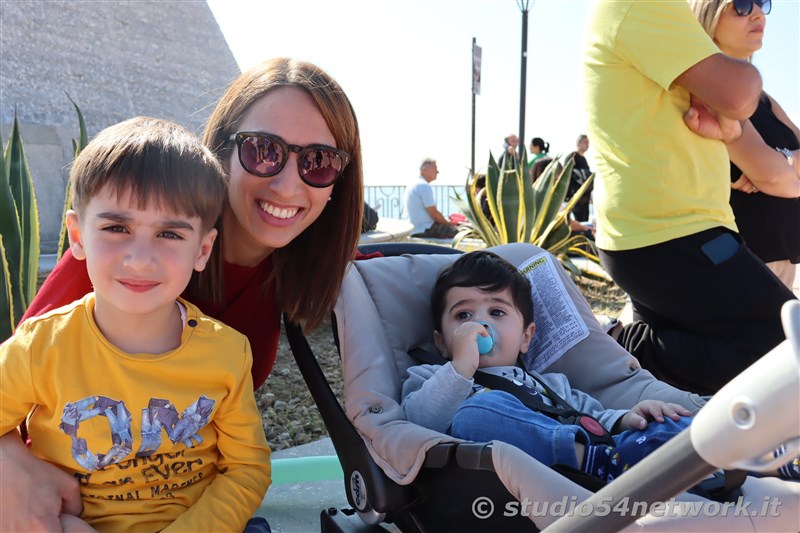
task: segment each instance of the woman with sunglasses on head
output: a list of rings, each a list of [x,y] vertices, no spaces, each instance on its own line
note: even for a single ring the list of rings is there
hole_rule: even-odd
[[[795,277],[796,265],[800,260],[800,145],[800,131],[774,99],[763,91],[755,113],[743,125],[743,133],[740,139],[727,145],[731,166],[731,203],[739,232],[749,248],[791,289]],[[767,16],[771,8],[771,0],[737,0],[733,2],[718,0],[690,0],[691,7],[706,32],[727,56],[750,61],[752,54],[761,48]]]
[[[363,194],[361,148],[357,120],[349,100],[337,82],[313,64],[287,59],[271,59],[243,73],[232,83],[215,108],[205,128],[204,142],[223,164],[228,176],[228,197],[218,228],[218,242],[208,268],[212,277],[193,279],[183,296],[209,314],[246,335],[252,347],[254,388],[264,383],[276,360],[281,313],[312,330],[333,307],[348,263],[355,257],[362,221]],[[11,529],[58,530],[58,513],[80,514],[80,496],[76,480],[48,464],[35,459],[16,436],[10,434],[0,439],[0,487],[2,491],[3,525],[12,524]],[[92,290],[84,263],[66,252],[30,305],[23,319],[70,303]]]

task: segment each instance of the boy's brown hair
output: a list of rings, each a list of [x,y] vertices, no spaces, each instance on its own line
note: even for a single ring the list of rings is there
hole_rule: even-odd
[[[137,209],[152,206],[169,209],[177,213],[201,219],[203,234],[219,224],[224,200],[227,196],[226,175],[216,157],[200,141],[197,137],[181,126],[165,120],[147,117],[136,117],[111,126],[98,133],[76,158],[70,172],[72,191],[72,208],[80,215],[90,200],[106,187],[119,198],[128,192]],[[220,293],[221,263],[209,261],[204,272],[195,272],[190,285],[193,293],[212,300]]]

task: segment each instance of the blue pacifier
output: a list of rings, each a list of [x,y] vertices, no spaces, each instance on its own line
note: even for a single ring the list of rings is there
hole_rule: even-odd
[[[497,343],[497,335],[496,331],[491,324],[483,321],[476,321],[485,327],[489,335],[485,337],[479,334],[477,336],[477,340],[478,350],[480,355],[488,354],[494,347]]]

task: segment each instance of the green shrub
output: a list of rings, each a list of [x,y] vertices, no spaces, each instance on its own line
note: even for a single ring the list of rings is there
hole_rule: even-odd
[[[573,197],[565,202],[574,161],[570,159],[563,165],[560,157],[555,157],[533,185],[524,170],[528,161],[525,152],[521,161],[515,168],[511,168],[510,158],[504,158],[504,168],[500,168],[491,153],[486,176],[486,196],[492,221],[484,214],[477,197],[476,176],[468,176],[465,188],[466,200],[457,194],[455,201],[468,220],[454,240],[456,246],[466,237],[476,237],[482,239],[488,247],[513,242],[528,242],[547,250],[557,257],[573,275],[580,275],[580,271],[570,259],[570,255],[581,255],[599,263],[593,241],[582,235],[571,235],[568,216],[574,206],[593,181],[594,175],[590,176]]]

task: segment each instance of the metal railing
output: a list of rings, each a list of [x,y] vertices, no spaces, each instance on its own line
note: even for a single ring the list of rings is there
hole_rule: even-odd
[[[406,186],[401,184],[391,186],[364,186],[364,198],[367,204],[377,211],[380,218],[404,218],[404,202],[403,198]],[[457,191],[463,197],[463,186],[431,185],[438,210],[446,216],[452,213],[461,213],[453,200]]]

